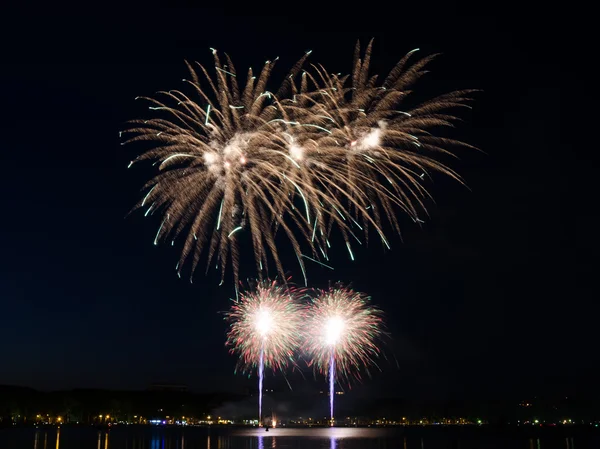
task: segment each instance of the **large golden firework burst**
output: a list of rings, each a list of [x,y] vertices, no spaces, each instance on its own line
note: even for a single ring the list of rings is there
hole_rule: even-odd
[[[400,228],[395,211],[398,207],[417,220],[427,193],[422,182],[433,170],[460,180],[456,173],[435,158],[440,154],[451,154],[449,147],[465,144],[454,140],[435,136],[436,128],[452,126],[455,118],[451,110],[466,106],[471,91],[459,91],[439,96],[407,110],[402,109],[405,99],[433,56],[410,63],[411,52],[400,61],[381,84],[369,72],[372,41],[362,59],[357,45],[353,70],[350,76],[331,74],[321,66],[313,65],[311,72],[301,71],[307,54],[296,63],[275,93],[266,89],[275,61],[268,61],[257,77],[250,69],[244,84],[228,56],[223,64],[214,49],[215,74],[212,78],[202,65],[190,65],[189,94],[178,91],[160,92],[155,99],[147,98],[158,117],[134,121],[126,133],[126,142],[147,141],[153,147],[131,162],[152,161],[159,173],[144,186],[144,196],[136,207],[145,209],[145,215],[160,212],[163,218],[154,241],[183,238],[183,248],[177,268],[179,274],[185,261],[190,260],[192,275],[205,252],[208,267],[215,263],[224,278],[228,262],[232,265],[234,280],[237,285],[240,262],[239,238],[249,234],[259,279],[273,262],[279,276],[285,276],[275,237],[280,230],[289,241],[306,279],[304,259],[327,262],[331,231],[336,227],[344,238],[349,255],[353,259],[352,244],[368,237],[369,229],[374,229],[385,246],[390,247],[382,227],[384,218],[399,232]],[[203,90],[200,75],[210,90]]]

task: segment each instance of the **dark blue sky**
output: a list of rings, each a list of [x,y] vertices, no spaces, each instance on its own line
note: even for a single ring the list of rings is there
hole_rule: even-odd
[[[547,10],[536,15],[446,9],[431,11],[346,12],[349,17],[278,10],[268,17],[242,10],[167,9],[148,3],[134,12],[118,8],[84,14],[57,11],[10,14],[0,34],[6,44],[0,62],[0,145],[2,208],[0,227],[0,340],[1,356],[0,384],[18,384],[44,389],[79,387],[142,388],[155,381],[183,382],[198,390],[241,389],[248,381],[232,374],[235,361],[223,348],[225,326],[218,312],[226,309],[233,289],[219,286],[217,277],[198,275],[193,286],[177,278],[174,268],[178,255],[169,247],[151,245],[157,224],[145,221],[138,214],[125,218],[149,173],[125,169],[135,150],[119,146],[118,133],[126,120],[146,115],[147,109],[133,99],[163,89],[179,88],[186,73],[184,58],[211,64],[210,46],[229,53],[238,67],[260,67],[265,59],[280,56],[282,72],[308,49],[333,71],[349,71],[355,41],[376,37],[373,70],[383,74],[410,49],[420,46],[422,53],[443,52],[419,86],[422,97],[459,87],[484,89],[455,135],[483,149],[486,154],[464,151],[452,165],[467,181],[469,190],[438,177],[430,188],[436,199],[422,230],[407,220],[402,240],[393,238],[393,251],[384,253],[377,245],[357,253],[357,262],[348,261],[345,251],[337,256],[335,274],[312,265],[308,274],[315,286],[326,286],[329,279],[349,282],[368,293],[386,311],[393,340],[388,351],[397,358],[361,388],[399,395],[501,395],[507,392],[575,392],[592,388],[597,371],[595,317],[599,310],[592,297],[591,156],[567,137],[570,67],[564,60],[565,43],[550,26],[557,13]],[[304,382],[294,373],[292,382]]]

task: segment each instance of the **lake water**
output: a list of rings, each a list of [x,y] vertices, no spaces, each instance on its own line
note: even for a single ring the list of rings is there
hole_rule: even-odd
[[[417,432],[396,428],[383,429],[365,428],[304,428],[300,429],[284,428],[272,429],[265,433],[264,429],[250,428],[246,429],[190,428],[185,429],[169,428],[114,428],[108,431],[99,431],[93,428],[74,428],[64,427],[60,429],[53,428],[0,430],[0,449],[575,449],[600,448],[600,435],[587,434],[575,437],[567,437],[555,435],[538,438],[528,438],[521,435],[493,435],[480,432],[466,433],[423,432],[422,436]]]

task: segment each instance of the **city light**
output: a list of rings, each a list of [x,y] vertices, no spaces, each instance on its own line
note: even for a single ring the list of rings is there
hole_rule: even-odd
[[[103,419],[99,421],[100,414],[93,416],[86,424],[103,423],[107,425],[115,425],[144,424],[154,426],[225,426],[238,425],[255,426],[259,425],[259,421],[254,419],[236,419],[231,416],[221,415],[203,415],[196,417],[187,415],[176,417],[172,415],[160,415],[154,416],[150,419],[139,415],[132,415],[128,418],[118,414],[102,415]],[[405,416],[396,418],[387,416],[381,417],[359,417],[351,415],[336,419],[335,424],[343,426],[374,426],[378,427],[399,426],[484,426],[489,425],[485,417],[470,419],[466,417],[434,417],[423,415],[415,417]],[[283,428],[297,426],[331,426],[331,418],[326,416],[316,417],[305,416],[295,418],[291,417],[283,418],[273,415],[266,418],[264,424],[272,428]],[[549,420],[538,414],[538,418],[525,420],[515,420],[508,423],[517,426],[527,425],[532,426],[569,426],[579,424],[586,424],[593,427],[599,427],[599,421],[584,422],[574,418],[562,417],[558,420]],[[86,423],[85,419],[77,419],[76,415],[65,416],[40,414],[34,414],[30,417],[14,414],[12,418],[14,423],[21,417],[36,421],[37,425],[42,424],[60,426],[69,423]]]

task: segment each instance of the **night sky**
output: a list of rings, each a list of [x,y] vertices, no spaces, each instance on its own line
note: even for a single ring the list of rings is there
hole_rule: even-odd
[[[384,251],[378,243],[355,251],[356,261],[351,263],[345,248],[334,254],[335,272],[308,264],[312,286],[326,287],[329,280],[350,282],[385,310],[392,339],[386,350],[391,358],[357,389],[375,394],[424,397],[499,397],[506,394],[586,394],[597,389],[598,368],[596,319],[600,308],[593,298],[594,226],[592,222],[592,167],[588,148],[578,148],[568,133],[570,67],[565,42],[552,26],[557,13],[545,10],[536,14],[445,8],[423,8],[421,12],[393,11],[326,11],[272,9],[268,16],[260,10],[165,9],[146,1],[135,12],[116,8],[86,13],[34,11],[5,16],[0,32],[3,46],[0,58],[0,145],[2,208],[0,226],[0,384],[22,385],[46,390],[83,387],[143,389],[153,382],[182,383],[197,391],[239,391],[253,382],[233,373],[235,360],[224,347],[225,322],[219,312],[226,310],[233,293],[231,283],[218,288],[218,275],[199,272],[193,285],[176,275],[177,252],[169,246],[151,244],[159,222],[128,214],[151,171],[126,168],[137,148],[121,146],[118,135],[127,120],[148,116],[147,105],[134,101],[135,96],[183,87],[181,79],[187,76],[184,58],[212,65],[209,46],[230,54],[239,71],[279,55],[280,63],[271,80],[276,83],[305,50],[312,49],[311,60],[321,62],[334,72],[349,72],[355,42],[376,38],[372,71],[384,74],[408,51],[419,46],[421,54],[442,53],[419,85],[417,99],[458,88],[480,88],[473,110],[461,112],[463,122],[453,135],[481,148],[483,152],[460,150],[452,166],[465,178],[468,188],[437,175],[429,186],[436,202],[429,205],[430,216],[421,228],[406,218],[402,238],[391,237],[392,251]],[[302,281],[297,265],[289,263],[290,275]],[[305,383],[299,374],[290,374],[291,384]]]

